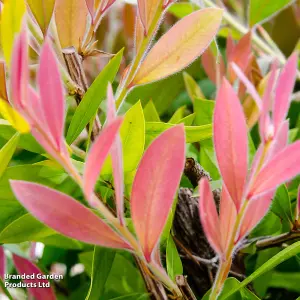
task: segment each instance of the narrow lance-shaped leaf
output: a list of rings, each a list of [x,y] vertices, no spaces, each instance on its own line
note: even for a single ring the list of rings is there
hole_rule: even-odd
[[[279,128],[286,117],[290,103],[291,94],[292,94],[295,83],[297,72],[297,66],[298,58],[297,53],[294,53],[289,59],[286,64],[279,77],[277,87],[275,93],[275,97],[273,105],[274,105],[273,110],[273,116],[275,133]]]
[[[247,198],[249,199],[274,188],[278,185],[283,183],[292,178],[300,173],[300,141],[298,141],[288,146],[273,157],[261,170],[257,175],[249,192]]]
[[[143,84],[159,80],[180,71],[194,61],[197,57],[201,55],[211,42],[216,34],[220,25],[222,17],[222,10],[214,8],[206,8],[191,14],[182,19],[178,22],[163,36],[159,40],[150,51],[143,62],[132,84],[133,85]]]
[[[19,133],[16,133],[0,150],[0,178],[1,178],[11,159],[15,151],[18,144],[19,138]]]
[[[238,210],[241,203],[247,174],[248,164],[248,148],[247,127],[242,107],[238,98],[233,89],[225,78],[217,95],[214,116],[214,144],[219,167],[225,185]]]
[[[29,4],[30,9],[41,29],[45,37],[48,27],[52,17],[53,11],[54,10],[55,0],[27,0],[28,6]]]
[[[33,274],[35,275],[34,279],[24,279],[23,281],[30,286],[30,284],[35,285],[37,286],[35,287],[27,287],[28,291],[35,299],[40,300],[54,300],[57,298],[56,297],[53,290],[51,286],[49,287],[39,287],[42,285],[46,286],[50,284],[48,280],[44,279],[38,279],[37,276],[39,274],[43,274],[41,270],[34,264],[30,261],[29,260],[15,254],[13,254],[13,261],[16,268],[19,274]]]
[[[216,253],[221,257],[224,252],[222,245],[222,240],[220,228],[220,222],[216,207],[210,187],[209,183],[207,178],[202,178],[199,184],[199,194],[200,192],[199,201],[199,212],[201,223],[207,239],[212,247]]]
[[[222,188],[220,204],[220,226],[222,245],[223,249],[226,250],[228,245],[229,245],[236,220],[237,216],[237,211],[235,205],[228,192],[225,185]]]
[[[78,50],[80,43],[83,39],[85,33],[88,11],[85,0],[56,0],[55,11],[55,17],[59,39],[62,48],[65,48],[73,46]]]
[[[239,232],[238,240],[240,240],[248,234],[260,221],[267,212],[269,209],[274,193],[274,191],[271,191],[266,194],[261,196],[254,200],[253,201],[252,199],[248,205],[241,223],[241,226]]]
[[[92,146],[87,158],[85,166],[83,181],[83,187],[87,200],[91,200],[94,188],[104,162],[115,140],[122,122],[122,118],[117,118],[109,124],[103,128],[102,132]]]
[[[181,176],[184,167],[185,159],[185,139],[184,128],[181,124],[167,130],[154,140],[145,153],[141,161],[134,180],[131,197],[131,209],[132,219],[138,239],[140,243],[146,259],[150,261],[154,249],[158,242],[169,214]]]
[[[49,42],[48,40],[44,45],[41,51],[40,60],[40,64],[37,77],[38,77],[39,89],[41,100],[40,98],[40,103],[46,123],[58,149],[61,150],[64,145],[64,140],[63,135],[64,125],[65,103],[63,87],[61,79],[57,61]]]
[[[12,188],[17,198],[30,213],[39,220],[55,230],[67,236],[81,241],[87,243],[108,247],[125,249],[123,248],[129,248],[128,244],[119,237],[109,226],[90,210],[69,196],[60,192],[38,184],[22,181],[16,181],[12,180],[11,183]]]
[[[114,182],[115,193],[117,210],[117,214],[121,224],[124,224],[124,179],[123,162],[122,145],[121,141],[120,134],[117,134],[116,138],[113,145],[111,149],[112,162]],[[109,84],[107,94],[107,119],[108,123],[112,122],[116,119],[116,114],[115,101],[111,84]]]
[[[1,44],[4,56],[8,67],[10,67],[11,59],[11,55],[13,47],[15,35],[20,31],[23,17],[25,13],[26,9],[25,5],[24,0],[10,0],[6,1],[2,11],[1,18]]]
[[[147,33],[155,15],[159,6],[163,7],[163,1],[161,0],[138,0],[138,3],[139,17],[143,25],[144,30],[144,34],[147,35]]]

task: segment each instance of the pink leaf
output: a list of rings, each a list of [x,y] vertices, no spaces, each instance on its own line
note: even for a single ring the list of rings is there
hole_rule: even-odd
[[[228,191],[238,210],[242,199],[247,173],[248,146],[247,131],[246,123],[242,107],[238,98],[233,89],[226,79],[224,79],[217,96],[214,117],[214,144],[219,167],[224,183]]]
[[[12,180],[11,183],[12,188],[17,198],[28,211],[39,220],[60,233],[83,242],[108,247],[125,249],[123,248],[129,248],[127,243],[121,239],[119,235],[112,230],[109,226],[90,210],[69,196],[44,186],[38,184],[22,181],[16,181]]]
[[[226,47],[226,57],[228,62],[229,62],[234,52],[235,48],[235,44],[233,39],[231,35],[229,34],[228,38],[227,36]]]
[[[114,182],[116,201],[117,210],[117,214],[121,224],[124,224],[124,182],[123,161],[122,146],[121,142],[120,135],[118,134],[111,149],[112,162]],[[111,84],[108,85],[107,98],[108,105],[107,114],[107,120],[109,124],[114,121],[116,117],[115,101]]]
[[[90,15],[93,21],[94,17],[95,11],[94,4],[95,6],[95,0],[85,0],[87,7],[89,11]]]
[[[180,124],[167,130],[154,140],[145,153],[141,161],[133,183],[131,198],[131,209],[132,219],[138,238],[147,261],[150,261],[152,252],[157,244],[165,224],[174,199],[177,188],[179,184],[185,161],[185,138],[184,127]]]
[[[247,235],[260,221],[265,215],[267,212],[269,208],[274,194],[274,190],[260,196],[254,200],[251,200],[247,207],[240,227],[238,241],[239,241]]]
[[[40,58],[40,64],[38,72],[38,80],[40,92],[41,102],[42,109],[45,117],[46,124],[47,124],[51,134],[56,143],[58,150],[62,148],[64,141],[63,137],[64,123],[65,105],[64,92],[57,61],[49,42],[48,40],[44,45],[41,51]]]
[[[225,252],[230,242],[232,235],[237,216],[237,213],[236,208],[226,188],[227,187],[223,185],[222,190],[220,204],[220,229],[222,233],[221,235],[222,243],[222,248],[223,248]]]
[[[276,77],[276,72],[277,64],[276,62],[272,64],[271,70],[267,84],[267,86],[263,96],[262,105],[262,110],[261,115],[259,121],[259,127],[260,135],[262,142],[266,142],[268,140],[269,128],[271,125],[270,117],[269,116],[269,112],[273,98],[273,90],[275,85]]]
[[[288,146],[283,150],[271,158],[271,159],[261,170],[256,177],[254,181],[250,191],[248,194],[247,199],[249,199],[266,192],[270,190],[292,178],[300,173],[300,141],[298,141],[293,144]]]
[[[289,124],[289,120],[285,120],[281,125],[277,133],[273,142],[272,148],[270,150],[270,156],[268,157],[269,159],[281,151],[287,146],[288,142]]]
[[[102,132],[94,143],[90,150],[86,161],[84,173],[83,178],[83,187],[85,195],[88,201],[92,199],[92,197],[94,188],[104,162],[116,138],[123,119],[121,118],[117,118],[101,130]]]
[[[273,117],[275,129],[275,133],[277,131],[282,123],[286,117],[290,104],[290,100],[293,90],[297,73],[297,62],[298,60],[297,53],[294,53],[288,60],[286,64],[279,77],[277,86],[275,94],[275,98],[273,110]]]
[[[200,194],[199,199],[199,213],[202,226],[206,236],[211,246],[219,256],[222,256],[224,252],[222,245],[222,240],[220,228],[220,222],[215,203],[212,194],[209,183],[207,178],[201,178],[199,185],[199,190]]]
[[[24,282],[29,285],[33,285],[33,287],[29,287],[27,288],[29,293],[37,300],[53,300],[57,299],[52,288],[49,281],[45,279],[39,279],[36,277],[43,275],[42,271],[34,264],[30,261],[29,260],[14,254],[13,253],[13,258],[14,264],[17,270],[20,275],[24,274],[29,275],[33,275],[34,273],[35,278],[33,279],[23,279]]]
[[[28,49],[26,32],[24,29],[18,37],[17,37],[15,42],[12,56],[11,81],[11,89],[12,97],[11,101],[13,105],[17,110],[22,111],[27,103],[28,95],[27,95],[29,71],[28,68]]]
[[[262,101],[254,86],[246,76],[242,70],[234,63],[231,64],[232,68],[241,82],[244,84],[248,92],[251,96],[255,102],[260,111],[261,109],[262,111]]]
[[[0,248],[0,280],[4,280],[4,279],[6,272],[6,258],[5,254],[4,249],[1,245]]]

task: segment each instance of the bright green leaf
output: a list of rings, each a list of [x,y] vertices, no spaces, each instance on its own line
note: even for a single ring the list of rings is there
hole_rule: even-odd
[[[239,286],[233,289],[228,293],[224,299],[228,299],[229,296],[233,295],[233,294],[249,284],[251,282],[263,274],[271,270],[281,263],[294,256],[299,253],[300,253],[300,241],[289,246],[274,256],[256,270],[249,276],[243,281],[241,282]]]
[[[187,72],[183,72],[183,76],[185,84],[186,89],[188,94],[190,98],[194,103],[195,99],[196,98],[204,98],[203,92],[202,92],[200,87],[191,75],[190,76]]]
[[[188,15],[194,11],[199,7],[192,3],[174,3],[168,10],[169,12],[178,18],[182,18]]]
[[[183,106],[179,108],[175,111],[175,112],[171,118],[168,123],[174,124],[178,124],[179,121],[183,118],[184,112],[186,108],[187,107]]]
[[[186,126],[191,126],[193,124],[196,114],[194,113],[192,114],[191,114],[179,120],[176,124],[180,124],[182,123]]]
[[[200,126],[185,126],[186,140],[187,143],[191,143],[198,142],[208,139],[212,137],[212,127],[211,123],[206,125]],[[174,125],[172,124],[160,122],[146,122],[146,141],[145,143],[147,147],[152,141],[154,139],[161,133]]]
[[[175,281],[175,279],[176,275],[182,275],[183,271],[183,268],[181,260],[175,244],[171,235],[170,233],[167,243],[166,253],[166,257],[167,271],[171,279]]]
[[[109,82],[113,82],[116,75],[119,69],[123,54],[123,49],[117,53],[104,68],[92,84],[84,96],[82,100],[77,108],[75,112],[68,130],[66,140],[70,144],[75,140],[94,116],[96,114],[99,107],[101,103],[106,97],[107,86]]]
[[[160,118],[158,113],[152,100],[150,100],[146,105],[144,108],[144,113],[145,121],[148,122],[160,122]]]
[[[256,24],[261,22],[264,21],[280,11],[293,2],[292,0],[250,0],[249,13],[249,22],[251,27]]]
[[[0,150],[0,179],[3,174],[9,163],[16,149],[19,139],[19,133],[16,133]]]
[[[194,102],[194,110],[196,114],[195,120],[195,124],[198,125],[203,125],[210,124],[212,123],[215,101],[210,100],[200,99],[196,98]]]

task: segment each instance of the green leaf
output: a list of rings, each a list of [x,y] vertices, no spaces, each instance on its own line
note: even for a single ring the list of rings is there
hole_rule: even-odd
[[[228,297],[232,295],[238,291],[263,274],[271,270],[281,263],[294,256],[299,253],[300,253],[300,241],[291,245],[280,252],[274,256],[255,271],[243,281],[235,288],[231,290],[228,294],[226,294],[224,299],[228,299]]]
[[[160,122],[160,118],[154,104],[152,100],[149,100],[149,101],[144,108],[144,113],[145,121],[150,122]]]
[[[279,217],[289,223],[293,223],[293,219],[294,219],[291,207],[291,202],[289,196],[288,191],[285,185],[281,185],[277,190],[273,202],[272,200],[271,211]]]
[[[280,11],[293,2],[292,0],[275,0],[277,1],[271,0],[250,0],[249,13],[249,23],[250,27],[251,27],[256,24],[261,22],[264,21]]]
[[[167,243],[166,253],[166,257],[167,271],[169,276],[174,282],[175,280],[176,275],[182,275],[183,271],[183,268],[181,260],[175,244],[171,235],[170,233]]]
[[[209,173],[213,180],[217,180],[220,179],[220,174],[217,165],[212,139],[207,140],[203,141],[200,144],[200,163],[203,168]]]
[[[203,125],[210,124],[212,123],[215,101],[202,99],[195,99],[194,104],[194,110],[196,114],[195,120],[195,124],[198,125]]]
[[[20,134],[18,133],[16,133],[0,150],[0,179],[3,174],[9,163],[16,149],[19,139]]]
[[[186,108],[187,107],[183,106],[179,108],[178,108],[175,112],[171,118],[168,123],[175,124],[177,124],[183,117],[184,112]]]
[[[123,54],[123,49],[116,54],[104,68],[89,88],[80,103],[75,112],[68,130],[66,140],[70,144],[75,140],[84,129],[89,122],[95,115],[101,103],[106,97],[107,86],[109,82],[113,82],[116,75],[119,69]]]
[[[130,172],[136,169],[138,165],[143,154],[145,143],[145,123],[143,111],[142,107],[140,102],[137,102],[125,115],[124,120],[122,124],[120,129],[120,133],[122,144],[124,167],[124,172]],[[105,175],[112,174],[112,169],[111,158],[109,157],[105,162],[100,175]]]
[[[229,297],[225,295],[231,292],[230,291],[237,288],[240,284],[240,283],[237,279],[233,278],[227,278],[224,284],[224,286],[221,293],[218,298],[219,300],[223,300],[227,299],[230,300],[256,300],[260,299],[246,288],[244,288],[240,291],[236,292]],[[205,295],[202,300],[209,300],[209,296],[211,291],[210,289]]]
[[[148,300],[149,298],[149,294],[143,293],[145,294],[135,293],[131,293],[133,294],[117,297],[110,299],[111,300]]]
[[[36,153],[45,153],[44,149],[37,143],[33,136],[29,133],[25,134],[22,134],[19,139],[18,146],[19,147],[28,151]],[[17,131],[9,124],[2,122],[1,121],[0,126],[0,137],[1,137],[6,140],[10,140],[16,133]]]
[[[57,234],[57,232],[50,228],[46,226],[28,213],[22,215],[16,219],[9,222],[1,229],[0,234],[0,243],[12,244],[15,243],[21,243],[27,241],[31,241],[42,242],[49,245],[57,246],[62,248],[77,249],[82,249],[83,244],[77,241],[61,235]],[[52,239],[48,238],[52,237]]]
[[[267,284],[271,287],[277,288],[281,288],[299,293],[300,293],[300,286],[299,284],[295,284],[296,282],[300,282],[300,273],[296,272],[291,273],[285,272],[281,272],[273,271],[271,274],[271,278],[269,283]]]
[[[168,10],[169,12],[178,18],[182,18],[190,14],[198,8],[199,7],[192,3],[174,3]]]
[[[212,127],[211,123],[206,125],[200,126],[185,126],[186,139],[186,143],[192,143],[197,142],[208,139],[212,137]],[[160,133],[175,125],[172,124],[160,122],[146,122],[146,141],[145,143],[147,147]]]
[[[95,245],[94,249],[92,266],[91,281],[90,288],[86,297],[86,299],[92,300],[96,300],[100,299],[103,294],[105,286],[107,280],[114,261],[116,252],[113,250],[106,248],[96,247]]]
[[[204,98],[204,96],[202,92],[200,87],[191,75],[190,76],[187,72],[183,72],[183,76],[186,89],[189,96],[192,101],[194,102],[196,98]]]
[[[193,124],[196,114],[194,113],[192,114],[191,114],[181,119],[177,122],[176,123],[176,124],[180,124],[182,123],[186,126],[191,126]]]

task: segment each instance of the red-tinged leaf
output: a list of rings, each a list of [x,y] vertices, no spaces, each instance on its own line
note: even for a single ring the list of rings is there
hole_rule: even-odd
[[[223,12],[221,9],[213,8],[207,8],[195,12],[185,17],[178,22],[164,35],[160,39],[153,47],[143,62],[132,84],[135,85],[143,84],[159,80],[180,71],[189,65],[198,57],[199,57],[212,41],[217,32],[221,22]]]
[[[153,252],[158,242],[166,222],[178,187],[185,162],[185,135],[183,125],[177,125],[167,130],[153,141],[146,151],[141,161],[134,180],[132,188],[131,201],[131,214],[136,233],[147,261],[150,261]]]
[[[248,92],[251,96],[255,102],[260,111],[261,109],[262,111],[262,101],[255,87],[246,76],[242,70],[234,63],[232,63],[231,66],[234,71],[239,79],[245,86]]]
[[[56,298],[55,294],[51,286],[49,281],[45,279],[40,279],[39,280],[38,275],[40,276],[44,274],[43,273],[37,266],[27,259],[26,259],[15,254],[13,254],[13,261],[15,266],[17,270],[20,275],[24,274],[29,275],[33,275],[34,273],[34,279],[23,279],[23,280],[28,286],[32,285],[33,286],[27,288],[29,293],[37,300],[55,300]]]
[[[234,41],[231,35],[230,34],[227,38],[226,45],[226,57],[228,62],[230,58],[231,58],[233,53],[234,53],[235,45]]]
[[[48,27],[52,17],[55,3],[55,0],[27,0],[28,6],[29,4],[30,9],[41,29],[45,37]]]
[[[278,82],[275,93],[275,97],[273,111],[273,116],[275,131],[276,132],[286,117],[290,103],[291,94],[292,94],[295,83],[297,72],[297,66],[298,58],[297,53],[294,53],[288,60],[278,79]]]
[[[124,249],[129,247],[127,243],[121,239],[118,234],[113,231],[107,224],[91,211],[74,199],[67,195],[57,191],[41,185],[29,182],[21,181],[11,181],[12,188],[17,198],[30,213],[39,220],[55,230],[69,237],[79,240],[83,242],[107,247]]]
[[[295,220],[297,220],[299,224],[300,220],[300,184],[298,188],[298,193],[296,206],[295,211]]]
[[[144,37],[144,32],[143,25],[138,15],[136,18],[135,36],[135,53],[137,53],[140,47]]]
[[[293,144],[288,146],[277,154],[271,158],[271,159],[261,170],[257,175],[254,181],[250,191],[248,194],[247,199],[250,199],[275,188],[280,184],[285,182],[294,177],[300,173],[300,141],[298,141]]]
[[[222,248],[223,248],[225,252],[230,242],[232,235],[237,216],[237,211],[233,201],[232,200],[225,186],[222,187],[222,188],[220,204],[220,228],[221,232]]]
[[[272,148],[270,150],[270,157],[268,157],[268,159],[272,158],[275,155],[281,151],[287,146],[288,142],[289,124],[289,120],[285,120],[281,125],[280,128],[277,133],[273,142]]]
[[[11,89],[12,97],[11,101],[13,105],[18,111],[22,111],[25,106],[26,106],[27,102],[28,94],[27,96],[28,90],[28,80],[29,75],[28,64],[28,52],[27,39],[25,30],[24,29],[18,37],[17,37],[15,42],[12,56],[11,75]]]
[[[261,115],[259,121],[259,129],[260,135],[262,142],[266,142],[269,137],[268,136],[269,129],[271,125],[271,123],[269,115],[269,111],[271,107],[271,104],[273,101],[274,94],[273,93],[275,85],[276,76],[277,62],[276,62],[272,64],[271,71],[267,82],[267,86],[263,96],[262,103],[262,110]]]
[[[111,149],[112,164],[114,181],[115,195],[116,198],[117,214],[121,224],[124,224],[124,178],[123,163],[123,159],[121,139],[119,134],[117,134],[116,138],[113,145]],[[109,84],[107,94],[107,103],[108,101],[107,110],[107,120],[109,124],[114,121],[116,117],[115,101],[111,84]]]
[[[251,200],[247,207],[240,227],[239,234],[237,241],[239,241],[247,235],[260,221],[265,215],[267,212],[270,206],[274,194],[274,190],[273,190],[264,195],[258,197],[254,200]]]
[[[56,0],[55,11],[55,17],[58,34],[60,42],[62,48],[65,48],[73,46],[78,50],[80,43],[83,39],[85,33],[88,11],[85,0]]]
[[[83,181],[83,187],[85,195],[88,201],[92,199],[94,187],[99,176],[101,169],[106,158],[110,151],[113,144],[116,139],[117,135],[123,119],[121,118],[117,118],[109,124],[103,128],[102,132],[92,146],[87,158],[85,166]]]
[[[237,44],[238,45],[235,45],[234,49],[230,54],[228,58],[228,62],[230,63],[234,62],[243,71],[245,71],[247,67],[251,60],[250,59],[252,54],[251,53],[251,32],[249,32],[241,38]],[[236,77],[234,73],[231,68],[231,64],[229,64],[229,68],[228,69],[230,81],[231,82],[233,83]]]
[[[8,101],[7,89],[6,84],[6,78],[5,65],[4,61],[1,61],[0,59],[0,98],[4,100]]]
[[[6,258],[5,254],[4,249],[1,245],[0,248],[0,280],[3,280],[5,276],[6,272]]]
[[[200,192],[199,201],[199,210],[200,220],[207,239],[214,250],[219,256],[222,256],[224,252],[222,245],[222,238],[220,228],[220,222],[215,203],[213,197],[211,189],[207,178],[201,178],[199,185],[199,194]]]
[[[159,6],[163,7],[163,3],[162,0],[138,0],[138,5],[139,17],[143,25],[145,35],[147,35],[149,28],[153,20]]]
[[[214,142],[217,160],[222,177],[228,191],[238,211],[242,200],[247,173],[248,148],[247,127],[242,107],[238,98],[228,81],[224,79],[217,96],[214,114]]]
[[[225,74],[225,67],[223,59],[221,55],[219,57],[219,62],[218,64],[217,59],[214,55],[211,49],[212,48],[207,48],[205,52],[202,55],[201,59],[203,67],[207,75],[212,82],[217,83],[217,68],[219,68],[220,76],[220,80]],[[216,65],[219,64],[219,66]]]
[[[47,124],[50,131],[49,133],[53,138],[58,150],[61,150],[64,145],[64,140],[63,135],[64,125],[65,105],[64,92],[57,61],[54,53],[48,40],[44,45],[41,51],[40,60],[40,64],[37,77],[38,77],[39,90],[41,99],[40,98],[40,103],[45,119],[46,124]]]
[[[86,5],[90,14],[91,18],[94,19],[95,11],[95,0],[84,0],[86,1]]]
[[[109,6],[112,6],[116,0],[100,0],[100,11],[103,13],[109,8],[111,7]],[[95,2],[99,2],[99,0],[97,1]]]

